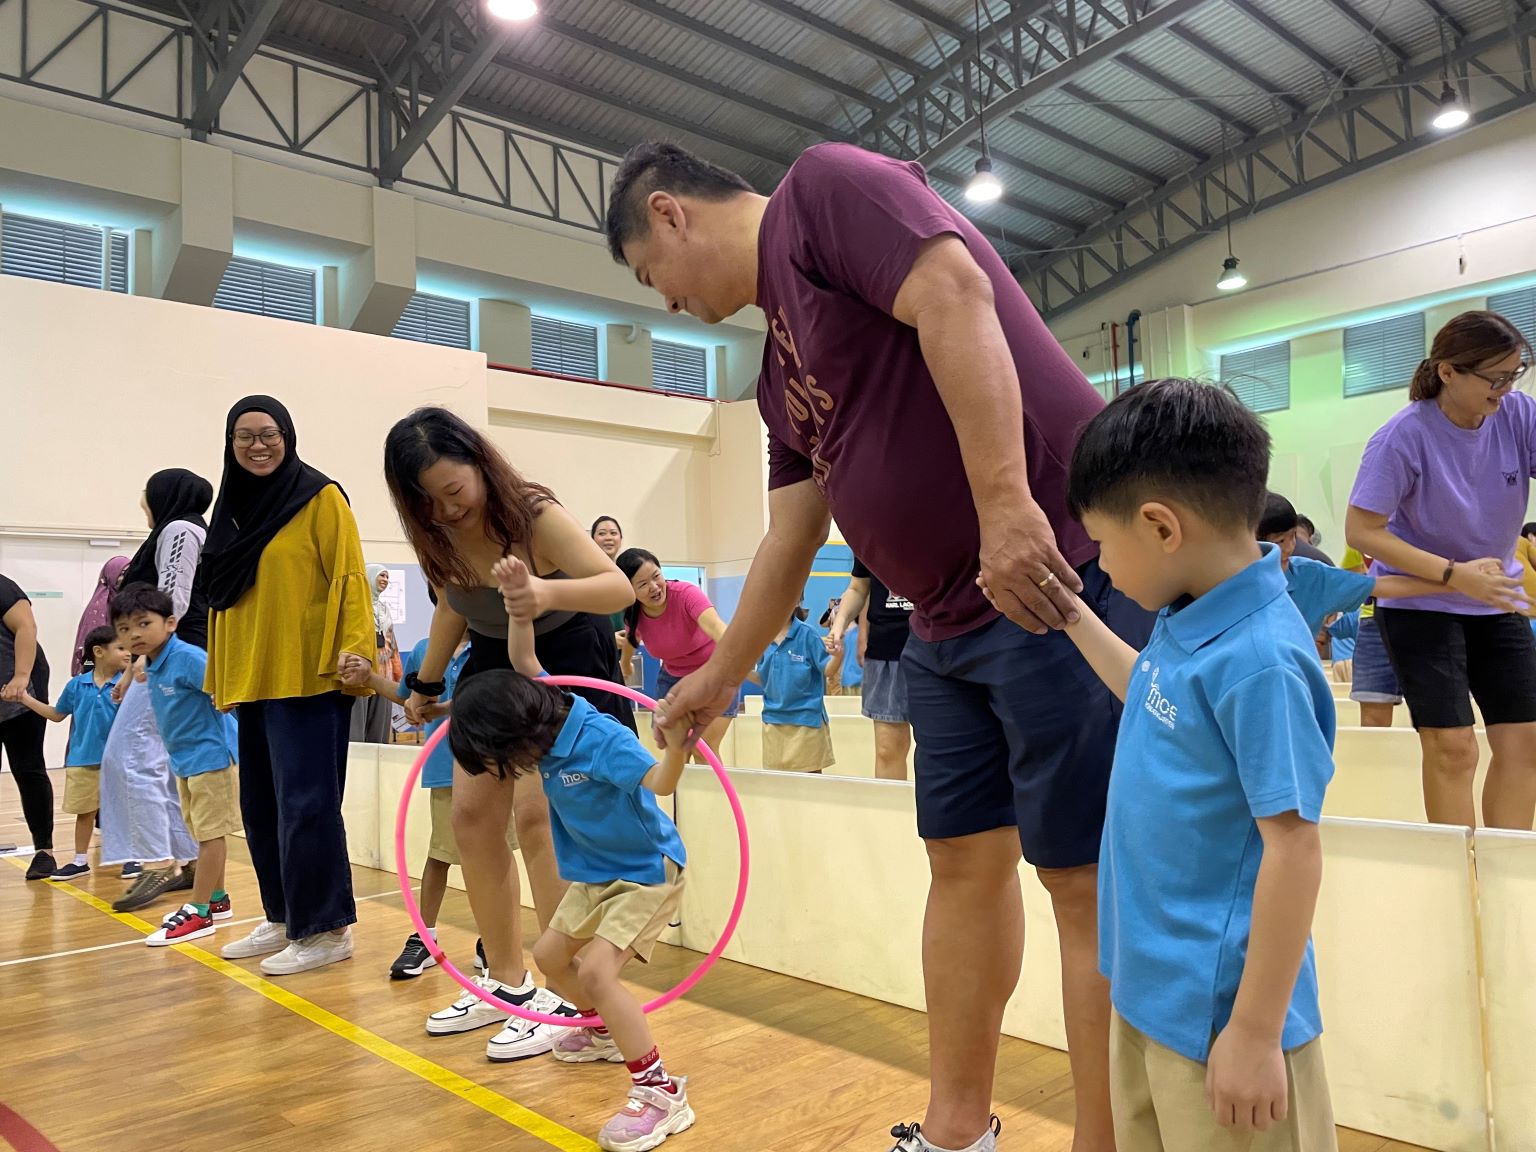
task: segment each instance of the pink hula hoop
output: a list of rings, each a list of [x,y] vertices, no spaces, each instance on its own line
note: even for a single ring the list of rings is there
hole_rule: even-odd
[[[406,866],[406,828],[410,802],[427,759],[448,733],[448,723],[444,723],[426,742],[408,774],[398,807],[395,834],[395,849],[398,878],[407,913],[420,938],[445,972],[466,991],[510,1016],[560,1027],[600,1026],[600,1017],[570,1018],[534,1012],[509,1004],[497,997],[485,998],[482,990],[450,962],[423,921]],[[718,961],[737,928],[743,912],[750,876],[750,857],[747,827],[741,802],[717,754],[701,741],[697,746],[721,784],[735,820],[739,842],[739,875],[733,907],[718,941],[695,969],[677,985],[642,1007],[649,1014],[672,1003],[692,989]],[[640,691],[621,684],[580,676],[549,676],[550,684],[565,687],[582,687],[622,696],[653,709],[656,702]]]

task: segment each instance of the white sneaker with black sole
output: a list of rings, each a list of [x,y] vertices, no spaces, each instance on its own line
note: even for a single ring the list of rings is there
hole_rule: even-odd
[[[896,1138],[897,1142],[890,1152],[933,1152],[937,1147],[929,1142],[923,1135],[919,1123],[904,1125],[897,1125],[892,1130],[892,1136]],[[974,1142],[958,1152],[997,1152],[997,1139],[1001,1129],[1001,1121],[995,1115],[990,1118],[987,1130]]]
[[[470,1031],[507,1020],[507,1013],[484,1001],[493,995],[521,1007],[533,996],[536,989],[529,976],[524,986],[513,988],[487,976],[477,976],[471,981],[485,992],[485,998],[466,992],[447,1008],[429,1015],[426,1022],[426,1031],[431,1035],[451,1035]]]
[[[487,1043],[487,1058],[493,1062],[513,1062],[550,1053],[553,1049],[557,1030],[554,1026],[509,1015],[503,1029]],[[531,1011],[548,1015],[580,1017],[579,1011],[552,991],[542,988],[536,988],[525,1003],[519,1005]]]

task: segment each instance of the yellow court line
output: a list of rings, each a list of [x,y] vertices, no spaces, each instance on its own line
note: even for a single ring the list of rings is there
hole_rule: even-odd
[[[284,1008],[441,1089],[449,1092],[516,1128],[564,1152],[598,1152],[598,1144],[492,1090],[377,1035],[241,967],[192,944],[176,944],[171,949],[240,984]],[[147,935],[158,928],[133,915],[115,912],[108,903],[68,883],[50,883],[48,887],[63,891],[126,926]],[[16,858],[8,858],[24,869],[26,865]]]

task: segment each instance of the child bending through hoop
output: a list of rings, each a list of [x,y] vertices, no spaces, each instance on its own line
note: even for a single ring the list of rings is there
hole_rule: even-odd
[[[597,1143],[609,1152],[645,1152],[692,1125],[695,1117],[686,1097],[686,1079],[667,1074],[640,1004],[618,979],[623,968],[633,957],[645,962],[681,900],[686,856],[677,828],[654,798],[674,793],[685,765],[682,740],[673,740],[659,765],[634,733],[574,695],[538,681],[545,674],[536,657],[532,620],[511,616],[508,643],[514,669],[484,671],[465,682],[455,695],[449,738],[455,762],[468,774],[493,773],[502,780],[534,774],[548,797],[553,841],[561,877],[572,884],[533,954],[550,987],[589,1015],[601,1014],[604,1027],[563,1029],[554,1038],[553,1056],[563,1063],[625,1062],[633,1079],[627,1104],[600,1132]],[[492,569],[504,596],[513,598],[530,577],[522,560],[508,556]]]

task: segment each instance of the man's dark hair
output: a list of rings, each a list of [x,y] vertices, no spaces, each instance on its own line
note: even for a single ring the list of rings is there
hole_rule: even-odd
[[[491,669],[472,676],[456,688],[453,698],[448,740],[454,760],[470,775],[484,773],[493,764],[498,778],[515,777],[534,771],[556,741],[569,711],[569,702],[562,690],[507,669]]]
[[[1251,530],[1263,508],[1270,457],[1270,437],[1260,421],[1228,388],[1180,378],[1151,380],[1118,396],[1085,426],[1074,452],[1069,473],[1068,504],[1074,517],[1090,512],[1127,520],[1147,501],[1170,500],[1184,504],[1215,525]]]
[[[89,670],[95,667],[95,648],[100,647],[109,647],[117,642],[117,632],[112,626],[103,625],[92,630],[85,638],[82,645],[83,659],[83,669]]]
[[[174,604],[170,596],[153,585],[145,583],[135,583],[123,588],[111,597],[109,605],[110,616],[114,623],[120,619],[133,617],[144,612],[166,618],[174,617]]]
[[[616,263],[625,264],[623,245],[648,233],[647,203],[651,194],[658,191],[710,201],[721,201],[756,190],[745,178],[671,143],[652,141],[635,146],[626,154],[611,182],[605,229],[610,252]]]
[[[1256,530],[1256,536],[1261,539],[1291,531],[1300,526],[1300,519],[1289,499],[1277,493],[1269,492],[1266,497],[1262,516]]]

